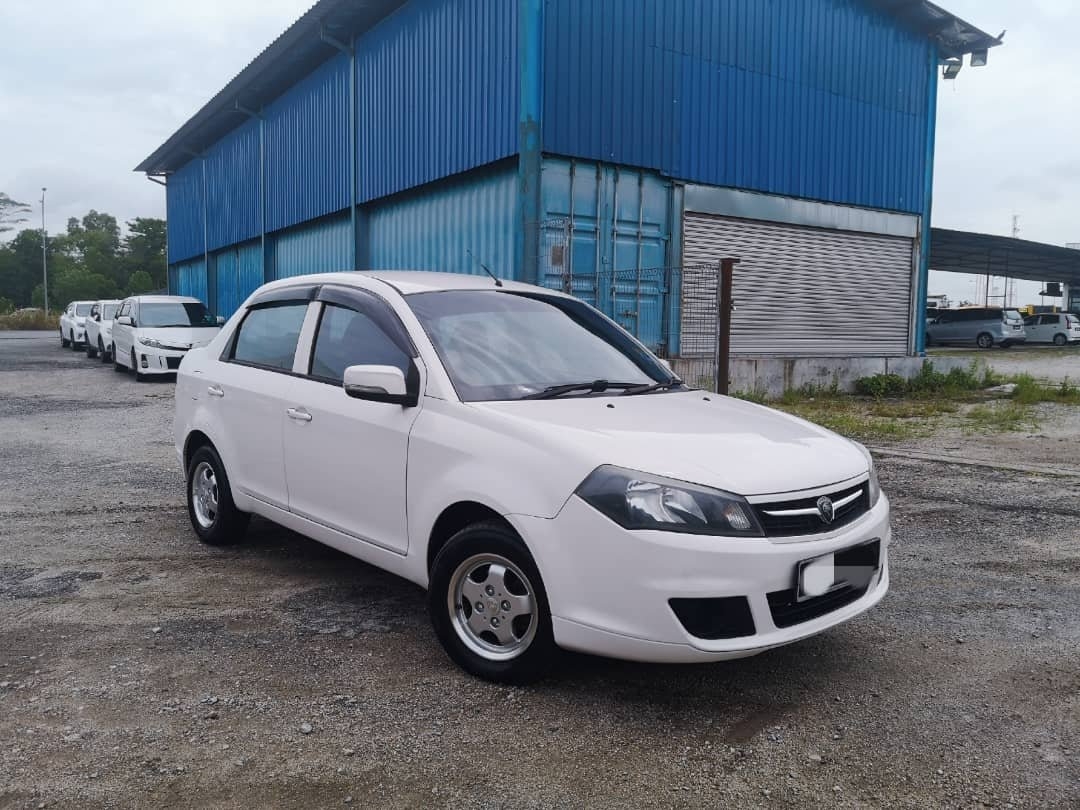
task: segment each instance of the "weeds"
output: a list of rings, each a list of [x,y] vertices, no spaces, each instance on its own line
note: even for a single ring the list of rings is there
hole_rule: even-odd
[[[1031,405],[1048,402],[1080,405],[1080,388],[1070,383],[1067,378],[1058,385],[1044,385],[1028,374],[1023,374],[1015,377],[1011,380],[1016,387],[1013,393],[1013,400],[1018,403]]]
[[[968,423],[964,430],[969,433],[982,432],[1014,432],[1033,429],[1039,426],[1029,406],[1013,401],[1007,401],[975,406],[969,409],[965,416]]]
[[[59,315],[55,314],[46,315],[43,310],[26,310],[0,316],[0,330],[59,330]]]

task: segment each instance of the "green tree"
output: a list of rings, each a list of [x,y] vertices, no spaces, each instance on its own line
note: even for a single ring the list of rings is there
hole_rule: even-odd
[[[144,270],[137,270],[130,277],[127,287],[130,295],[135,295],[147,293],[154,291],[158,288],[154,280],[149,273]]]
[[[8,194],[0,191],[0,234],[14,230],[16,226],[29,220],[27,216],[32,210],[29,205],[12,199]]]
[[[0,315],[10,314],[15,308],[14,303],[10,300],[0,296]]]
[[[115,298],[121,297],[121,289],[109,278],[81,267],[66,269],[50,285],[50,297],[51,309],[54,301],[56,309],[73,300],[91,300]]]
[[[129,273],[144,271],[150,275],[153,281],[152,289],[164,288],[167,284],[166,245],[166,223],[164,219],[139,217],[127,222],[128,234],[123,241],[122,246]]]
[[[58,250],[70,258],[74,264],[91,273],[110,278],[117,287],[126,283],[129,274],[121,253],[121,238],[119,224],[114,216],[92,210],[81,219],[69,218],[66,233],[58,238]]]

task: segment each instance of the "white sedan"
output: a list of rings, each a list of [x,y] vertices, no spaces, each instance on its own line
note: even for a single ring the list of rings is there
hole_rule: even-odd
[[[96,302],[92,307],[85,323],[85,346],[87,357],[91,359],[100,356],[101,362],[106,363],[112,355],[112,325],[117,311],[122,302],[118,300],[104,300]]]
[[[585,303],[557,292],[483,277],[402,272],[329,274],[274,281],[254,293],[207,348],[190,351],[179,369],[174,428],[176,450],[186,474],[189,516],[197,536],[211,545],[238,541],[254,513],[426,587],[434,629],[450,657],[470,673],[496,681],[525,682],[543,675],[559,647],[640,661],[703,662],[743,657],[814,635],[872,608],[888,591],[889,508],[866,448],[804,421],[757,405],[688,388],[632,336]]]
[[[76,349],[85,341],[85,323],[95,302],[91,301],[74,301],[69,304],[61,314],[59,320],[59,331],[61,347]]]
[[[176,296],[144,295],[127,298],[121,304],[112,327],[114,368],[118,371],[128,370],[134,372],[139,381],[151,375],[175,374],[188,350],[207,345],[219,332],[223,320],[212,315],[201,301],[195,298]]]

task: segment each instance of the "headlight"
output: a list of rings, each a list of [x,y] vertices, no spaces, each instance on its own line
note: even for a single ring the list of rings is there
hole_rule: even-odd
[[[867,462],[869,469],[869,492],[870,508],[873,508],[877,503],[881,493],[879,481],[877,476],[875,463],[873,458],[868,449],[863,445],[859,443],[853,442],[863,454]]]
[[[579,487],[576,494],[600,512],[624,528],[634,530],[658,530],[697,534],[739,537],[761,537],[763,532],[749,503],[739,496],[696,485],[604,465],[594,471]]]
[[[164,349],[165,347],[160,341],[150,338],[142,337],[137,338],[141,344],[147,347],[151,348]]]

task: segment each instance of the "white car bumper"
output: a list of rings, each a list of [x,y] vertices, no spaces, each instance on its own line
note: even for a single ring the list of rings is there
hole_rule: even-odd
[[[182,351],[147,347],[138,343],[135,348],[136,360],[140,374],[175,374],[182,360],[188,352]]]
[[[888,500],[883,494],[874,508],[853,523],[821,539],[777,541],[766,539],[735,539],[664,532],[624,530],[575,495],[554,520],[511,515],[533,553],[542,574],[552,612],[555,638],[560,647],[622,659],[657,662],[708,662],[749,656],[814,635],[868,610],[885,596],[889,583],[887,549],[891,538]],[[878,568],[866,586],[841,590],[800,603],[795,599],[798,563],[872,542],[879,543]],[[675,599],[703,600],[693,607],[710,627],[713,636],[729,627],[734,637],[702,639],[687,630],[685,602],[681,620],[671,602]]]

